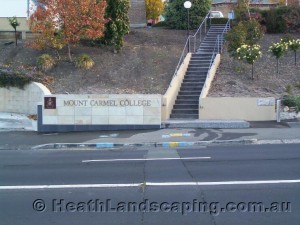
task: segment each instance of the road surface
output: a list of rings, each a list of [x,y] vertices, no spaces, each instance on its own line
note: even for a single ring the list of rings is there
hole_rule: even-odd
[[[231,225],[238,224],[265,225],[300,224],[300,144],[286,145],[267,145],[215,146],[196,148],[162,149],[146,149],[102,151],[30,151],[0,151],[0,223],[5,225],[66,224],[78,225],[85,224],[172,224]]]

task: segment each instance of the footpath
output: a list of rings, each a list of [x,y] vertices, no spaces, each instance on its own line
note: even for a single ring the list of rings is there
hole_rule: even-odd
[[[7,113],[0,113],[0,150],[11,149],[71,149],[89,149],[125,147],[139,147],[143,146],[154,147],[181,147],[205,145],[218,144],[224,145],[229,144],[273,144],[296,143],[300,143],[300,121],[296,119],[292,120],[287,120],[277,124],[275,121],[261,122],[250,122],[250,128],[242,129],[208,129],[186,128],[170,128],[154,130],[126,131],[108,131],[90,132],[68,133],[40,134],[35,131],[36,127],[35,122],[23,115]]]

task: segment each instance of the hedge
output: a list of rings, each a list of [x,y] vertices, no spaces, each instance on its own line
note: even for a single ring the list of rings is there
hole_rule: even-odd
[[[7,87],[5,88],[12,87],[17,87],[21,89],[23,89],[25,85],[26,85],[35,80],[37,80],[36,79],[32,73],[20,72],[15,71],[10,69],[2,68],[0,68],[0,87]]]

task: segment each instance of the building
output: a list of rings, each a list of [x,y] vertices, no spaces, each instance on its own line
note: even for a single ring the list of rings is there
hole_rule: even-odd
[[[214,11],[221,11],[225,17],[227,17],[229,12],[232,11],[237,2],[237,0],[213,0],[212,2],[212,6],[211,10]],[[270,0],[250,0],[250,7],[256,7],[262,9],[269,9],[278,5],[279,4],[274,1]],[[287,1],[291,1],[293,0],[289,0]],[[296,0],[298,1],[300,0]]]

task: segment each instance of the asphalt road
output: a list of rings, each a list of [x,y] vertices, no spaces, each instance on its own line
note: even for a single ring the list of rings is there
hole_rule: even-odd
[[[0,151],[0,224],[7,225],[28,224],[32,225],[39,224],[70,224],[74,225],[81,224],[177,224],[232,225],[239,224],[264,225],[299,224],[300,218],[300,144],[296,145],[263,145],[192,148],[168,149],[147,149],[103,151]]]

